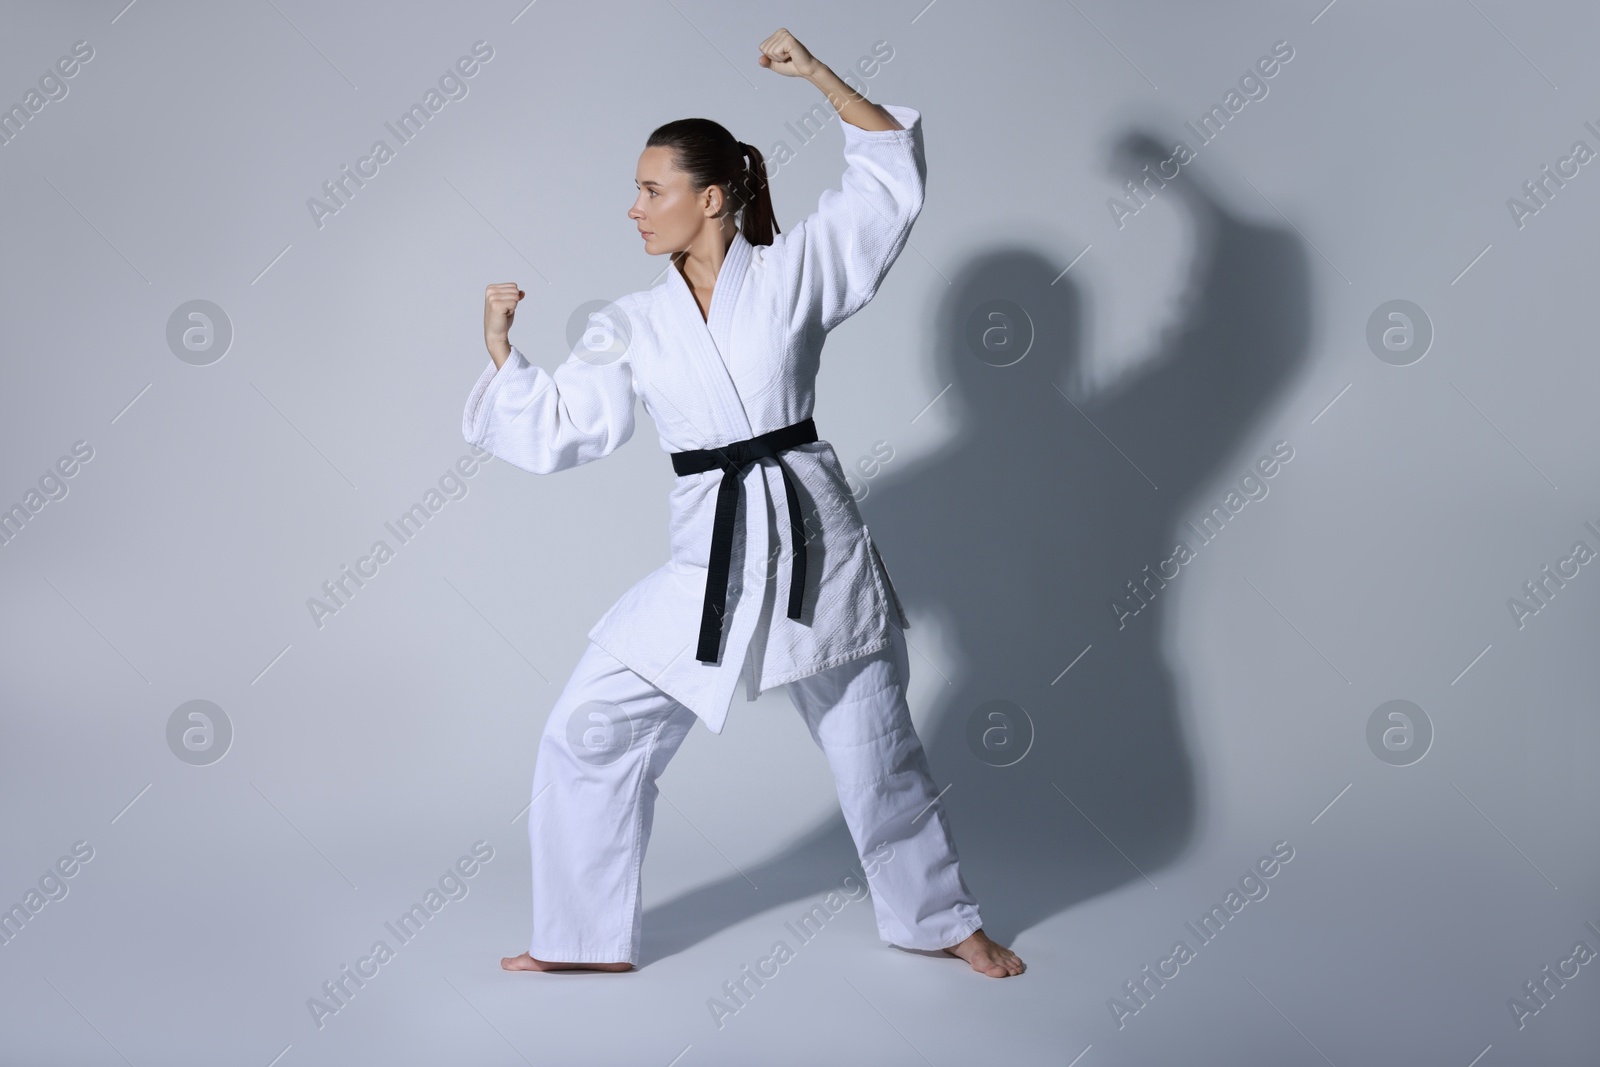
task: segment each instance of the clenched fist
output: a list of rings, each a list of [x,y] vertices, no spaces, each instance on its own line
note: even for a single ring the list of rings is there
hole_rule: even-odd
[[[820,65],[810,52],[786,28],[780,28],[758,45],[762,54],[758,60],[759,64],[784,76],[809,78]]]
[[[513,322],[517,303],[526,295],[516,283],[494,283],[486,288],[484,316],[484,332],[486,345],[498,368],[510,354],[508,332]]]

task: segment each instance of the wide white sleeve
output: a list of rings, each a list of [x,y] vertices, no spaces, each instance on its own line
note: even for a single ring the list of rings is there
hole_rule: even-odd
[[[882,105],[904,129],[869,132],[842,120],[846,166],[841,190],[825,189],[815,212],[773,242],[782,247],[787,269],[797,272],[793,283],[802,303],[800,318],[818,318],[824,332],[830,331],[871,300],[904,245],[923,204],[926,170],[919,111],[903,105]]]
[[[603,359],[579,345],[552,374],[530,363],[515,346],[498,371],[491,360],[471,390],[463,413],[463,433],[466,441],[523,470],[538,474],[552,473],[605,457],[630,439],[635,429],[632,363],[625,357]]]

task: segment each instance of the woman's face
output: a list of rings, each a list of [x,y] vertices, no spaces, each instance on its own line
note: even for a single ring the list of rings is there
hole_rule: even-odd
[[[688,175],[675,167],[673,149],[665,146],[647,147],[641,154],[636,173],[637,197],[628,214],[641,232],[646,252],[653,255],[680,251],[688,247],[710,219],[722,207],[722,190],[714,185],[696,194],[691,190]]]

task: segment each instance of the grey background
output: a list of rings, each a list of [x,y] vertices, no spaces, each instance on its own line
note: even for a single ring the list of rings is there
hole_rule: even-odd
[[[0,501],[9,508],[80,439],[95,453],[0,554],[1,903],[16,904],[78,840],[94,854],[0,954],[0,1061],[19,1064],[669,1063],[1412,1064],[1594,1063],[1600,976],[1591,962],[1519,1029],[1507,1001],[1581,942],[1600,950],[1594,704],[1600,578],[1587,565],[1520,628],[1507,603],[1597,526],[1593,269],[1600,182],[1590,163],[1519,229],[1506,202],[1600,123],[1594,9],[1574,2],[883,4],[203,4],[8,4],[0,37],[0,103],[10,106],[81,39],[95,54],[0,154],[7,218],[0,262]],[[528,290],[512,339],[547,368],[564,358],[574,309],[654,284],[666,262],[642,256],[627,211],[644,136],[669,118],[707,114],[762,149],[795,148],[772,182],[780,226],[802,218],[843,171],[837,123],[802,147],[787,128],[819,100],[811,86],[760,69],[756,44],[783,25],[842,74],[886,40],[894,57],[864,81],[874,99],[923,111],[929,169],[926,208],[879,296],[828,340],[815,418],[846,462],[892,448],[860,502],[911,617],[912,705],[989,930],[1030,965],[1003,983],[878,942],[867,900],[851,903],[720,1029],[706,1004],[856,865],[825,764],[781,691],[735,707],[722,737],[697,727],[668,771],[645,871],[644,967],[631,975],[503,974],[528,935],[526,808],[535,740],[595,618],[664,556],[670,467],[641,408],[637,439],[604,462],[542,479],[491,462],[320,629],[305,604],[464,456],[460,407],[483,365],[482,288],[512,279]],[[1110,214],[1142,135],[1168,146],[1282,39],[1295,55],[1152,202],[1119,227]],[[321,229],[305,205],[480,39],[494,58]],[[305,1006],[479,840],[494,858],[320,1030]],[[1253,500],[1123,629],[1108,605],[1282,440],[1295,452]],[[970,716],[994,699],[1026,710],[1033,747],[1011,768],[987,766],[966,743]],[[1436,335],[1419,362],[1389,365],[1365,341],[1373,310],[1396,298],[1420,305]],[[976,307],[1009,299],[1032,324],[1027,356],[1001,371],[964,341]],[[234,337],[220,361],[191,366],[166,343],[173,311],[200,298],[224,309]],[[1434,734],[1424,759],[1393,767],[1368,746],[1373,711],[1398,698],[1421,707]],[[219,705],[234,731],[223,759],[195,767],[168,747],[168,721],[191,699]],[[1294,854],[1208,945],[1187,931],[1278,841]],[[1107,1002],[1182,937],[1196,956],[1120,1028]]]

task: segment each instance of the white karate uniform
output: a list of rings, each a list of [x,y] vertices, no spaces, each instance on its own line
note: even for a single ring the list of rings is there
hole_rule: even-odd
[[[771,457],[754,461],[741,478],[719,658],[701,663],[697,654],[720,469],[677,477],[671,496],[670,560],[629,589],[589,631],[590,642],[548,720],[537,758],[529,828],[534,870],[534,958],[570,962],[638,961],[640,867],[652,820],[655,781],[697,717],[720,734],[741,672],[747,668],[747,699],[784,684],[834,771],[842,809],[863,860],[881,844],[895,852],[870,881],[881,935],[893,944],[934,950],[957,943],[981,925],[974,898],[960,877],[948,826],[905,704],[904,613],[830,443],[820,439],[779,453],[794,481],[805,526],[806,573],[801,618],[787,618],[793,535],[781,470]],[[841,121],[847,165],[841,190],[828,189],[811,216],[761,247],[736,234],[726,252],[706,319],[676,266],[654,288],[625,295],[591,316],[589,332],[552,374],[528,362],[517,347],[500,368],[490,364],[472,388],[463,415],[464,438],[525,471],[550,474],[607,456],[633,436],[635,397],[643,401],[667,453],[725,446],[809,419],[825,335],[869,301],[903,247],[922,204],[925,170],[919,111],[885,104],[904,129],[870,132]],[[604,762],[579,739],[598,737]]]
[[[842,190],[826,190],[815,213],[761,247],[737,234],[725,253],[706,320],[677,267],[669,266],[662,284],[621,297],[593,316],[587,337],[618,341],[601,353],[582,340],[552,374],[528,362],[516,347],[498,372],[491,361],[471,390],[463,416],[463,436],[513,466],[539,474],[563,470],[606,456],[632,437],[636,395],[651,415],[666,453],[724,446],[810,418],[825,334],[869,301],[903,247],[922,204],[925,170],[919,111],[886,104],[905,130],[867,131],[842,121],[846,166]],[[744,473],[720,660],[703,664],[695,656],[720,470],[678,477],[670,496],[670,560],[627,590],[587,634],[622,663],[694,711],[712,732],[720,734],[747,652],[752,652],[746,697],[887,647],[891,622],[905,628],[907,621],[831,444],[822,439],[781,453],[795,480],[809,534],[803,617],[787,618],[791,527],[780,470],[772,459],[755,462]],[[761,617],[767,579],[777,580],[770,616]]]

